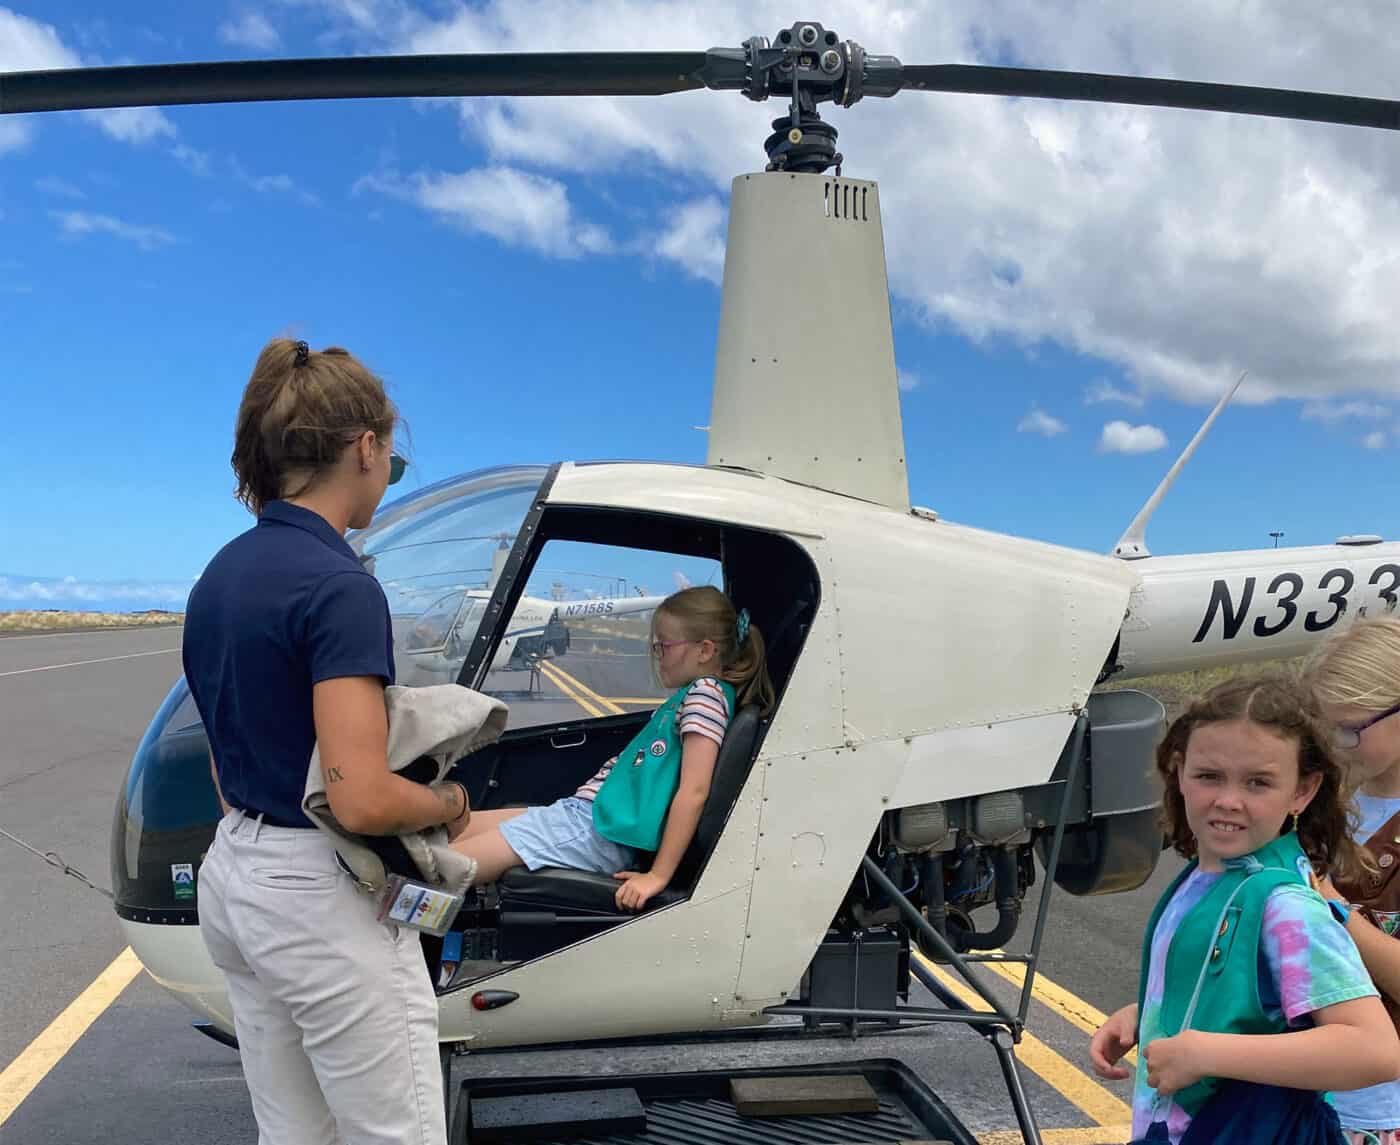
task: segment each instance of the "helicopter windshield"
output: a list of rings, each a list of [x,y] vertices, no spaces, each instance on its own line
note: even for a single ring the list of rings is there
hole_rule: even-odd
[[[369,526],[346,537],[365,567],[379,579],[388,600],[394,636],[397,682],[410,686],[454,682],[496,581],[526,515],[548,471],[546,466],[511,466],[478,471],[439,482],[383,507]]]

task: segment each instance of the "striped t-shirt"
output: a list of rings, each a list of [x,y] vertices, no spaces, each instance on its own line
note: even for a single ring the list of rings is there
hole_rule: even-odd
[[[683,741],[685,736],[692,733],[701,735],[711,740],[717,745],[721,744],[730,718],[729,704],[723,690],[714,677],[702,677],[693,682],[688,689],[678,714],[678,729]],[[603,765],[598,772],[574,793],[575,797],[592,803],[618,758],[614,756]]]

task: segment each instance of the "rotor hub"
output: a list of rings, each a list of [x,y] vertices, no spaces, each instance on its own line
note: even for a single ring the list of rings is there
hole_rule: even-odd
[[[753,37],[744,44],[744,94],[755,101],[784,96],[789,99],[789,114],[773,122],[773,134],[764,143],[769,159],[768,169],[816,173],[841,164],[842,156],[836,149],[836,128],[822,121],[816,110],[817,104],[829,101],[848,108],[865,95],[889,95],[898,90],[900,63],[894,57],[870,56],[855,41],[842,41],[837,33],[814,21],[800,21],[778,33],[773,44],[763,37]]]

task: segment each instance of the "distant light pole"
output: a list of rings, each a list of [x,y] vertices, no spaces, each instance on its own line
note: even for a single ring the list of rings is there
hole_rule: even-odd
[[[1274,539],[1274,548],[1277,549],[1279,544],[1279,539],[1286,534],[1282,531],[1272,531],[1268,534]]]

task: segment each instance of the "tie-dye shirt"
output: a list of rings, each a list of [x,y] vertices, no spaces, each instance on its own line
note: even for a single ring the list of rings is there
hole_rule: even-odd
[[[1400,1080],[1358,1090],[1333,1094],[1332,1100],[1344,1129],[1386,1130],[1400,1128]],[[1355,798],[1359,813],[1358,829],[1353,836],[1359,842],[1367,842],[1400,808],[1400,798],[1382,798],[1358,794]],[[1400,916],[1387,914],[1380,920],[1387,932],[1394,935],[1400,930]]]
[[[1305,1028],[1311,1024],[1308,1014],[1325,1007],[1376,993],[1352,940],[1321,899],[1310,889],[1299,884],[1277,887],[1266,902],[1260,940],[1259,963],[1260,998],[1267,1013],[1278,1019],[1281,1033],[1285,1026]],[[1163,912],[1153,936],[1148,977],[1139,1024],[1140,1047],[1179,1031],[1160,1029],[1167,949],[1184,916],[1204,897],[1220,874],[1196,870],[1181,884]],[[1190,1122],[1190,1115],[1170,1098],[1162,1098],[1146,1084],[1146,1060],[1140,1049],[1133,1093],[1133,1137],[1143,1137],[1152,1121],[1166,1120],[1171,1144],[1177,1145]]]

